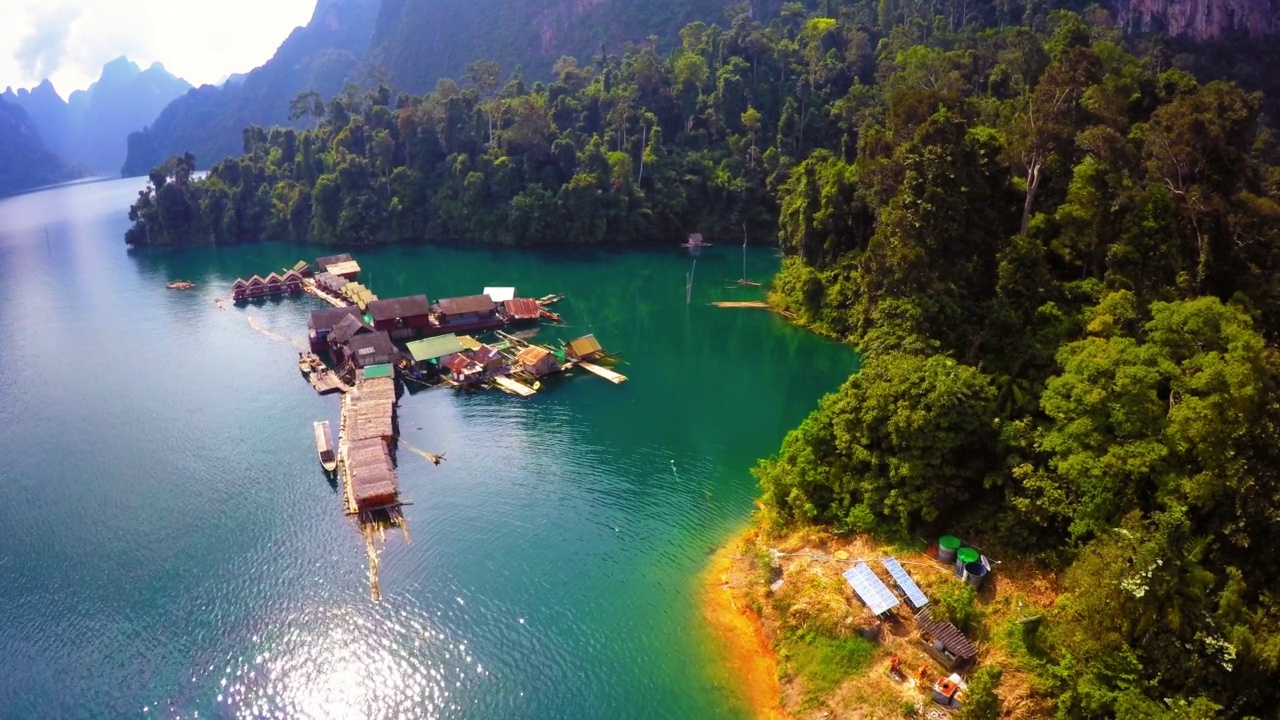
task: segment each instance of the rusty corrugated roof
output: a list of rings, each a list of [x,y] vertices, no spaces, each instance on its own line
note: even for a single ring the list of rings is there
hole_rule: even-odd
[[[535,319],[539,317],[540,309],[536,300],[525,298],[515,298],[517,299],[508,300],[503,303],[506,314],[510,317],[517,319]]]

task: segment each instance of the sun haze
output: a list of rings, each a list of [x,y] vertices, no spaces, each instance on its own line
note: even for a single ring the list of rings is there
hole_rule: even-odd
[[[0,0],[0,11],[7,20],[0,25],[0,61],[0,86],[31,87],[48,78],[64,98],[75,90],[84,89],[98,77],[104,64],[124,54],[144,68],[158,60],[172,73],[196,85],[219,82],[231,74],[247,72],[267,61],[293,28],[307,23],[315,6],[315,0],[75,0]]]

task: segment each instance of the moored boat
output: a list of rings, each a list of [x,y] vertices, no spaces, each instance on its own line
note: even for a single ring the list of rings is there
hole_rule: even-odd
[[[564,299],[564,295],[560,294],[549,294],[537,299],[537,303],[540,305],[551,305]]]
[[[311,359],[302,353],[299,353],[298,358],[298,366],[300,371],[304,374],[308,374],[313,370]]]
[[[317,421],[313,423],[313,427],[318,454],[321,465],[326,472],[335,472],[337,465],[337,459],[330,431],[329,421]]]

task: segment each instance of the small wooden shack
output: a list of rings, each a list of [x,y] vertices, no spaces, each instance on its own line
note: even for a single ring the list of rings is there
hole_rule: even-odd
[[[977,656],[977,648],[951,622],[934,620],[931,615],[931,608],[925,608],[914,617],[920,633],[923,650],[949,670],[971,663]]]
[[[542,347],[531,345],[524,348],[517,354],[516,358],[525,372],[536,377],[541,377],[559,370],[556,356],[548,350]]]
[[[455,383],[465,385],[477,382],[483,378],[484,371],[482,366],[472,360],[467,354],[459,353],[445,357],[440,363],[448,371]]]
[[[302,293],[303,289],[303,275],[299,272],[295,270],[288,270],[281,276],[285,292],[292,295],[297,295]]]
[[[505,367],[506,360],[496,348],[483,343],[480,347],[470,352],[471,360],[482,367],[483,373],[490,374]]]
[[[399,352],[386,332],[374,331],[369,333],[362,333],[353,337],[345,344],[343,361],[349,362],[357,369],[363,368],[373,365],[393,364],[396,360]]]
[[[568,354],[575,359],[581,361],[589,361],[597,359],[604,354],[603,348],[596,339],[593,334],[589,334],[570,341],[568,347]]]

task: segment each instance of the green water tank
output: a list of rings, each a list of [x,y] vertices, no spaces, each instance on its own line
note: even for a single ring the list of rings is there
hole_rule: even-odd
[[[966,564],[979,561],[980,557],[980,553],[974,548],[965,547],[958,549],[957,554],[958,562]]]
[[[959,538],[953,536],[945,535],[938,539],[938,560],[945,562],[951,562],[955,560],[957,551],[961,546],[961,542]]]

